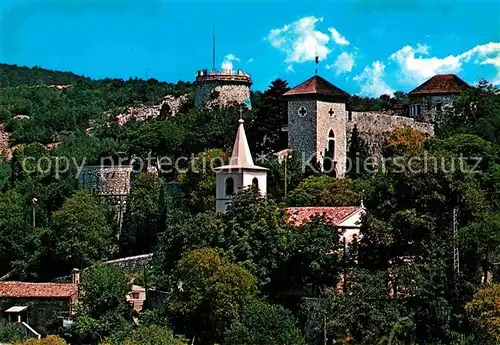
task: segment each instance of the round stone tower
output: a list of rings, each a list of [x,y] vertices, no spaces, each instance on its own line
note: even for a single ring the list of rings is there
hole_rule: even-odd
[[[235,103],[240,104],[245,104],[251,108],[250,95],[250,87],[252,83],[249,74],[239,70],[224,70],[219,71],[215,70],[209,71],[205,69],[197,71],[195,85],[195,106],[208,106],[217,105],[222,107],[230,105]]]

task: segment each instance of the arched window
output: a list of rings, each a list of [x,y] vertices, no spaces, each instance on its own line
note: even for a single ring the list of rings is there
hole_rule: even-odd
[[[335,138],[333,130],[330,130],[327,140],[327,152],[329,153],[329,157],[330,157],[333,159],[335,156]]]
[[[335,170],[335,138],[333,130],[330,130],[330,131],[327,138],[326,149],[323,162],[323,169],[325,173],[330,174],[334,174]]]
[[[233,195],[234,193],[234,180],[232,177],[228,177],[225,182],[225,194],[228,195]]]
[[[255,176],[252,180],[252,188],[254,188],[258,190],[259,188],[259,182],[257,178]]]

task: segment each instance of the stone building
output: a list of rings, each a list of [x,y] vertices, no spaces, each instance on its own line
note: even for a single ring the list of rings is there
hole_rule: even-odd
[[[45,328],[47,324],[57,320],[63,325],[67,321],[71,319],[75,311],[79,293],[79,273],[78,269],[74,269],[72,275],[71,283],[37,283],[10,281],[0,282],[0,329],[9,322],[16,323],[23,329],[28,331],[34,335],[38,334],[36,330],[40,330]]]
[[[332,169],[332,174],[337,177],[345,177],[349,134],[356,125],[359,135],[366,140],[370,153],[375,158],[379,157],[387,135],[397,128],[406,126],[417,130],[428,136],[434,136],[434,124],[426,122],[421,122],[414,118],[399,116],[377,112],[354,112],[349,110],[346,104],[350,95],[319,76],[315,76],[293,88],[284,94],[288,102],[288,147],[297,150],[302,153],[306,161],[311,161],[311,156],[323,164],[330,161],[331,167],[322,166],[325,170]]]
[[[83,169],[79,177],[79,182],[81,187],[88,190],[92,194],[103,196],[114,196],[119,197],[128,195],[130,190],[130,178],[132,167],[130,166],[85,166]]]
[[[195,85],[195,107],[202,106],[210,107],[216,105],[221,107],[233,104],[245,104],[251,108],[250,95],[250,87],[252,83],[249,75],[243,71],[237,70],[238,71],[224,69],[220,71],[214,70],[210,71],[206,70],[197,71]]]
[[[250,187],[254,187],[258,189],[262,196],[265,196],[267,192],[267,172],[269,169],[255,165],[253,161],[247,140],[243,125],[244,121],[240,118],[234,146],[229,164],[216,168],[216,212],[225,212],[231,202],[233,195],[239,191]]]
[[[330,157],[333,161],[333,169],[337,177],[344,177],[347,144],[346,129],[347,114],[346,104],[349,94],[330,83],[321,77],[315,76],[293,88],[284,94],[288,102],[288,144],[290,148],[296,149],[304,155],[307,161],[312,155],[319,161],[326,157]]]
[[[453,98],[471,86],[454,74],[446,74],[444,75],[436,75],[431,78],[410,92],[408,93],[409,103],[409,116],[420,121],[434,122],[438,120],[443,111],[453,106]]]

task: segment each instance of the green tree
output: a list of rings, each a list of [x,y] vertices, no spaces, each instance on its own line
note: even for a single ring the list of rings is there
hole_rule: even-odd
[[[306,223],[294,229],[288,229],[286,234],[287,240],[286,248],[280,258],[281,260],[277,269],[273,271],[270,286],[265,289],[266,293],[280,296],[284,296],[291,293],[300,296],[319,296],[324,289],[337,284],[339,275],[342,270],[342,247],[340,241],[340,232],[330,224],[322,217],[316,216]]]
[[[287,144],[285,138],[282,128],[287,125],[288,115],[287,103],[282,95],[289,90],[288,83],[280,78],[274,80],[265,92],[261,96],[258,105],[255,109],[255,121],[250,125],[251,133],[250,137],[254,151],[259,152],[262,154],[278,152],[279,150],[287,148]]]
[[[355,179],[363,177],[368,175],[372,167],[368,160],[371,156],[369,154],[368,148],[364,139],[360,136],[356,124],[353,129],[349,138],[349,148],[347,152],[347,162],[349,162],[347,168],[347,176],[350,178]]]
[[[227,163],[229,158],[225,151],[218,149],[208,149],[197,154],[194,159],[186,170],[180,173],[178,178],[182,185],[182,187],[187,196],[185,202],[187,209],[194,213],[203,212],[214,210],[216,201],[215,197],[216,181],[216,176],[214,169]]]
[[[286,250],[289,232],[283,212],[272,199],[263,197],[254,189],[238,192],[232,199],[232,203],[225,214],[226,234],[225,241],[226,255],[234,262],[239,263],[246,268],[259,279],[261,286],[269,283],[272,273],[278,266]]]
[[[500,301],[500,284],[493,284],[480,289],[474,296],[473,300],[466,304],[465,308],[468,318],[479,337],[485,344],[500,344],[500,311],[499,307]]]
[[[231,321],[237,318],[242,309],[254,298],[256,291],[255,278],[246,270],[239,266],[225,262],[213,248],[202,248],[188,253],[178,262],[175,272],[175,286],[168,299],[167,306],[168,312],[177,328],[182,329],[184,334],[189,337],[196,337],[201,344],[209,344],[221,339],[224,329],[228,327]]]
[[[24,201],[24,197],[12,190],[10,190],[4,193],[0,193],[0,275],[3,275],[23,262],[29,262],[36,253],[35,248],[39,241],[39,232],[32,228],[31,223],[31,211]]]
[[[485,80],[480,80],[477,86],[464,91],[454,100],[453,107],[443,114],[443,118],[437,129],[437,134],[442,137],[447,137],[459,133],[465,133],[477,135],[496,144],[500,144],[500,97],[498,94],[498,89],[490,83]]]
[[[123,339],[107,341],[100,345],[186,345],[187,343],[185,340],[175,337],[173,333],[168,329],[155,325],[151,325],[149,326],[141,326],[128,332]]]
[[[53,213],[50,231],[44,239],[44,246],[52,266],[51,272],[67,274],[73,268],[84,268],[95,262],[109,257],[112,252],[114,230],[110,223],[111,212],[104,200],[99,199],[84,192],[79,192],[65,200],[60,210]]]
[[[486,284],[491,282],[492,278],[493,263],[496,262],[500,255],[500,212],[494,213],[489,212],[478,216],[476,220],[460,230],[460,243],[464,249],[462,255],[473,256],[472,266],[480,265],[482,272],[482,276],[481,283]],[[470,258],[464,263],[471,265]]]
[[[82,274],[81,285],[82,294],[79,299],[79,303],[73,332],[74,336],[81,341],[88,341],[92,343],[96,343],[102,341],[105,337],[126,327],[132,320],[132,309],[130,304],[126,301],[126,297],[129,293],[131,289],[130,281],[124,271],[117,267],[103,264],[97,264]]]
[[[338,179],[325,175],[315,175],[307,178],[298,185],[288,196],[286,201],[288,206],[351,206],[360,204],[360,195],[354,190],[352,181],[347,179]]]
[[[162,179],[148,173],[141,173],[137,177],[131,189],[127,201],[127,209],[125,214],[123,228],[120,237],[120,251],[123,256],[150,253],[157,242],[159,233],[163,231],[165,227],[166,205],[168,196],[166,195],[164,183]]]
[[[278,305],[272,305],[259,301],[255,301],[248,306],[241,314],[239,318],[232,323],[230,328],[225,332],[223,344],[240,345],[254,344],[267,345],[283,344],[294,345],[299,345],[304,344],[304,340],[299,329],[297,321],[291,312]]]
[[[348,343],[373,344],[389,332],[395,322],[402,318],[396,300],[387,299],[385,273],[358,269],[351,272],[346,278],[348,282],[348,290],[341,294],[335,289],[328,289],[321,298],[309,299],[304,300],[302,307],[307,319],[305,333],[307,342],[314,343],[323,338],[325,332],[328,339]],[[411,339],[405,339],[407,332],[402,332],[398,337],[407,340],[399,344],[412,344]]]

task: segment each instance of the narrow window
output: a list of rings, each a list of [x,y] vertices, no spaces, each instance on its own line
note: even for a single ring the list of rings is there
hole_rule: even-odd
[[[442,110],[442,104],[443,103],[440,102],[436,103],[436,110],[437,112],[441,112]]]
[[[252,180],[252,188],[254,188],[258,190],[259,188],[259,182],[257,178],[255,176]]]
[[[330,130],[328,137],[328,151],[326,151],[330,154],[328,156],[333,160],[335,156],[335,139],[333,130]]]
[[[225,194],[228,195],[233,195],[234,193],[234,180],[232,177],[228,177],[225,182]]]
[[[419,104],[417,105],[416,106],[416,112],[417,114],[415,115],[420,116],[421,114],[421,105]]]

